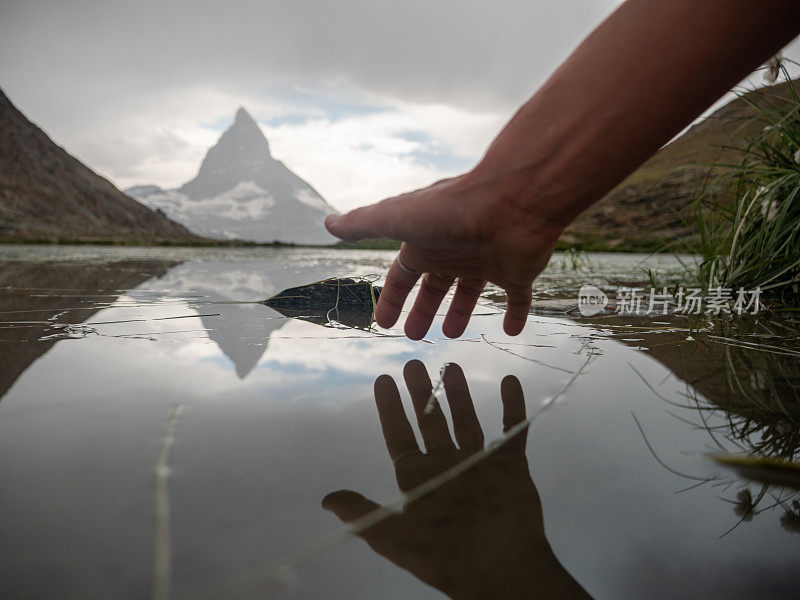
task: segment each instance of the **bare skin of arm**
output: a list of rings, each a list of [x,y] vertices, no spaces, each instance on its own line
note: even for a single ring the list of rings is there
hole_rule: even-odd
[[[438,307],[454,282],[458,284],[442,328],[448,337],[461,336],[487,280],[505,289],[507,302],[504,330],[511,336],[522,332],[530,307],[532,282],[547,264],[555,244],[565,227],[580,213],[604,195],[713,102],[800,33],[800,3],[796,0],[627,0],[586,39],[501,131],[476,167],[468,173],[337,216],[329,216],[325,224],[331,233],[346,240],[382,237],[403,241],[399,256],[404,266],[423,275],[421,286],[405,324],[406,336],[420,340],[430,327]],[[404,269],[396,262],[390,268],[375,312],[378,325],[390,328],[398,319],[405,300],[420,277]]]

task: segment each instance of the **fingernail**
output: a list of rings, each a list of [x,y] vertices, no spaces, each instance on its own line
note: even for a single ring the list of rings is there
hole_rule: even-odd
[[[340,217],[340,215],[331,214],[326,217],[325,221],[325,225],[328,227],[333,226],[337,222]]]

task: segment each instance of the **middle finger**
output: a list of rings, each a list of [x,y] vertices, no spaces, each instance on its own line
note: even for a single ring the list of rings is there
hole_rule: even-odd
[[[418,360],[411,360],[404,367],[404,378],[411,397],[417,419],[426,450],[455,449],[444,414],[438,403],[434,405],[433,410],[426,412],[426,408],[431,397],[432,391],[431,381],[423,363]]]
[[[431,273],[425,273],[418,294],[405,324],[405,333],[410,339],[417,340],[422,338],[426,334],[430,327],[440,304],[454,282],[454,278],[441,276]]]

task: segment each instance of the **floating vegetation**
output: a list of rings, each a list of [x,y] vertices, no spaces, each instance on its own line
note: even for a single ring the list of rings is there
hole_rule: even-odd
[[[768,457],[749,455],[719,454],[708,454],[710,459],[717,463],[731,468],[745,478],[761,482],[800,489],[800,463]]]
[[[183,408],[183,404],[178,404],[172,409],[162,441],[155,467],[155,523],[154,560],[152,580],[152,600],[167,600],[171,595],[172,559],[170,512],[170,502],[168,484],[168,480],[170,472],[169,461],[172,448],[175,439],[178,417]]]
[[[98,330],[96,328],[80,324],[57,323],[49,326],[48,330],[56,332],[50,334],[41,336],[38,341],[54,341],[66,339],[81,339],[89,335],[98,334]]]

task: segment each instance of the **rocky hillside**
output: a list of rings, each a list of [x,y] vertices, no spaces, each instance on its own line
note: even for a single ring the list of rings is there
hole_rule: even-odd
[[[53,142],[42,130],[27,119],[0,90],[0,241],[97,242],[130,243],[171,243],[196,242],[201,239],[160,212],[152,210],[126,195]]]
[[[580,216],[567,230],[561,240],[561,245],[577,244],[586,249],[656,249],[666,244],[673,249],[680,249],[680,239],[696,239],[697,231],[693,214],[693,196],[706,180],[710,170],[708,163],[740,162],[742,156],[736,151],[722,146],[742,147],[748,138],[763,128],[764,124],[754,119],[757,113],[750,103],[786,103],[791,95],[787,83],[754,90],[732,101],[693,126],[681,136],[664,147],[595,205]],[[714,172],[708,180],[714,182]]]

